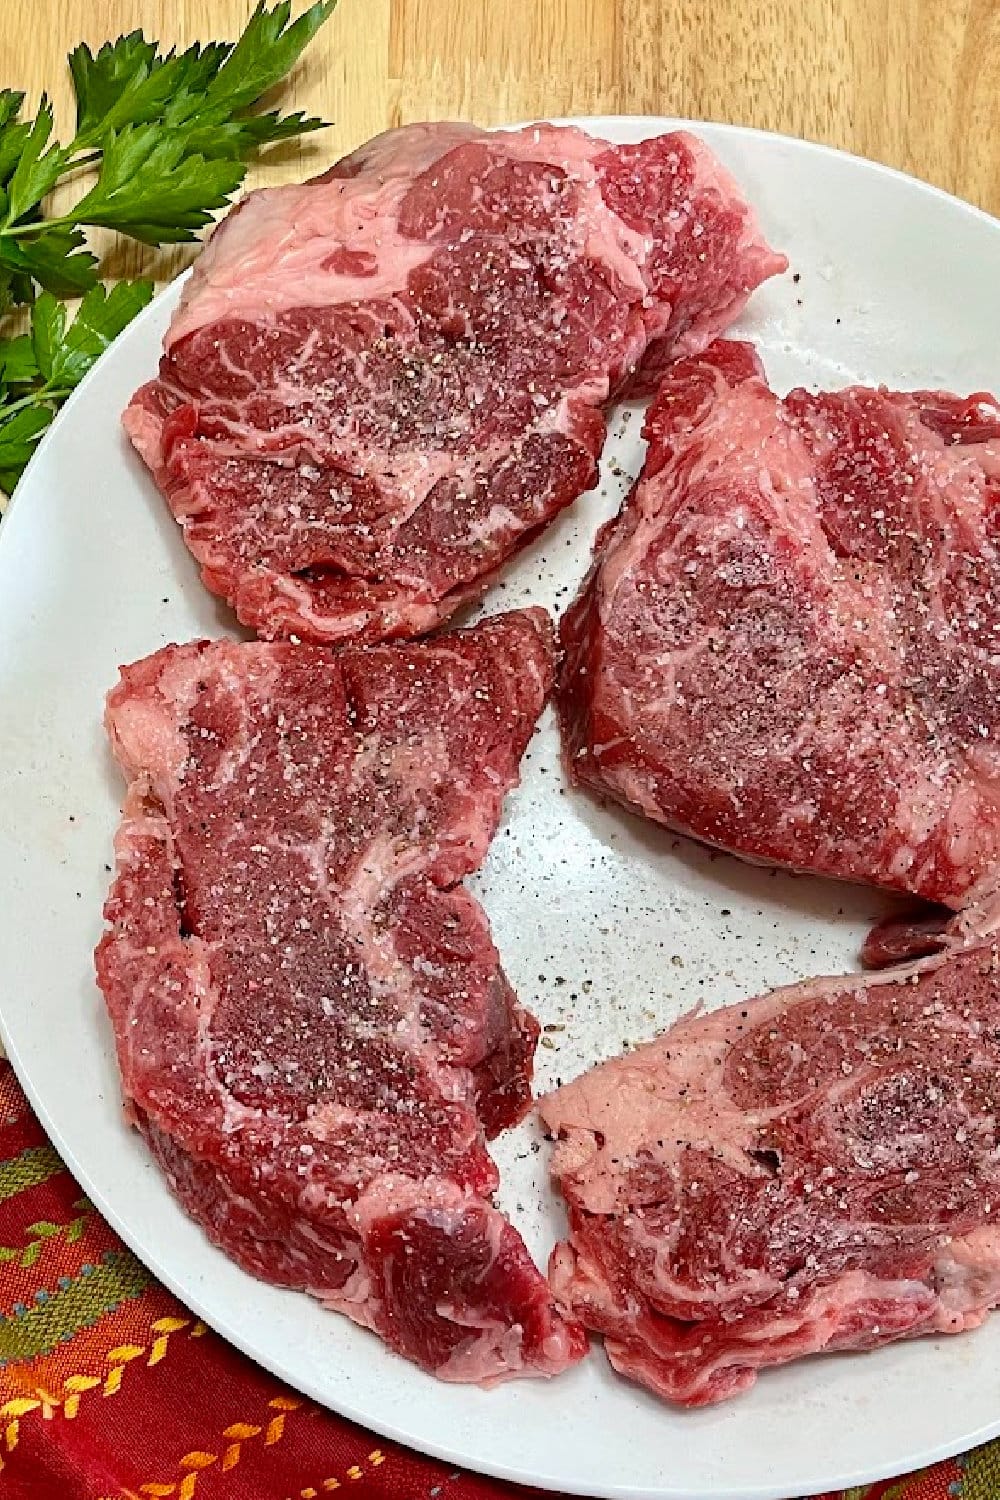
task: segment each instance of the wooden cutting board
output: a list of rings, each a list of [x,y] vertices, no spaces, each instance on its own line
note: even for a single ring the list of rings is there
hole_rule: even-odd
[[[751,124],[822,140],[913,172],[1000,214],[1000,3],[996,0],[340,0],[338,11],[314,44],[288,98],[336,123],[304,151],[294,146],[253,177],[270,181],[299,176],[388,125],[420,118],[458,116],[486,123],[576,113],[662,113]],[[252,9],[252,0],[0,0],[0,84],[50,91],[66,118],[71,100],[64,54],[79,39],[96,43],[138,26],[167,43],[227,37],[237,32]]]

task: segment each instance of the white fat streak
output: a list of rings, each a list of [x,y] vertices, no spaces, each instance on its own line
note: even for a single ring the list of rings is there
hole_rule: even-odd
[[[1000,929],[1000,894],[955,920],[947,934],[943,953],[879,973],[815,979],[783,988],[705,1017],[697,1014],[680,1021],[655,1040],[593,1069],[541,1100],[538,1109],[550,1131],[567,1135],[555,1145],[552,1166],[554,1178],[573,1178],[573,1196],[593,1213],[611,1213],[618,1207],[622,1174],[613,1162],[628,1160],[643,1150],[671,1168],[684,1148],[678,1142],[708,1150],[745,1175],[758,1176],[760,1169],[746,1151],[769,1121],[787,1112],[788,1100],[769,1109],[749,1110],[734,1103],[723,1085],[724,1065],[731,1050],[751,1031],[806,1004],[863,997],[884,985],[898,985],[913,974],[931,974],[962,949],[983,943]]]
[[[372,917],[390,901],[396,886],[412,877],[422,877],[438,846],[418,846],[383,832],[370,840],[350,875],[333,887],[329,867],[329,841],[333,831],[330,825],[315,840],[298,847],[311,872],[316,889],[357,944],[368,982],[374,991],[391,996],[398,1015],[395,1031],[399,1042],[412,1055],[419,1058],[445,1098],[473,1106],[474,1088],[470,1071],[442,1061],[421,1020],[421,994],[411,967],[398,959],[391,929],[378,930]],[[322,1106],[312,1116],[307,1127],[318,1137],[324,1137],[343,1117],[338,1108]],[[443,740],[440,758],[427,751],[418,768],[431,780],[444,761]],[[353,769],[363,783],[365,762],[378,761],[380,752],[375,738]],[[408,765],[416,767],[414,757],[408,757]]]
[[[161,440],[162,428],[162,419],[134,400],[122,414],[122,423],[132,443],[148,467],[155,473],[159,470],[163,457]]]
[[[375,1297],[370,1274],[363,1264],[359,1265],[340,1289],[308,1288],[309,1292],[326,1308],[343,1314],[362,1327],[377,1331],[382,1306]],[[302,1221],[299,1226],[300,1233],[308,1234],[308,1221]]]
[[[351,178],[327,178],[250,193],[215,231],[195,268],[165,342],[168,348],[198,328],[230,316],[267,321],[280,311],[299,306],[325,306],[393,296],[404,286],[410,273],[431,258],[433,246],[400,237],[397,220],[399,205],[414,178],[459,144],[484,134],[475,127],[458,124],[429,126],[422,124],[383,134],[356,153],[355,160],[364,163],[360,174]],[[374,257],[373,275],[349,276],[322,268],[332,251],[342,247]]]
[[[935,1330],[945,1333],[960,1332],[978,1326],[990,1309],[1000,1304],[1000,1229],[993,1225],[984,1225],[942,1247],[935,1261],[933,1275],[938,1297],[934,1320]]]
[[[272,572],[254,575],[251,588],[238,587],[235,607],[240,618],[260,620],[263,616],[260,606],[260,588],[265,579],[269,592],[266,615],[269,630],[280,634],[300,634],[318,643],[335,643],[365,637],[377,622],[379,636],[391,635],[405,624],[407,634],[419,635],[429,631],[451,612],[453,595],[443,601],[431,602],[411,600],[376,600],[369,607],[361,606],[349,611],[340,604],[332,615],[318,602],[308,581]],[[196,554],[202,562],[208,561],[207,552],[199,549]],[[363,589],[364,579],[350,580]]]
[[[285,309],[302,306],[326,306],[393,296],[403,289],[411,272],[430,259],[438,247],[403,237],[398,230],[398,208],[414,179],[458,145],[474,140],[491,140],[510,157],[548,163],[569,172],[578,182],[583,199],[577,225],[581,251],[605,265],[625,287],[643,295],[646,289],[641,270],[650,244],[607,209],[592,164],[609,145],[574,128],[544,126],[489,135],[472,127],[449,124],[414,126],[387,133],[357,153],[363,170],[353,178],[332,177],[251,193],[213,234],[188,285],[166,339],[167,349],[198,328],[230,316],[266,321]],[[332,251],[344,247],[373,257],[374,273],[359,278],[323,268]]]
[[[147,783],[168,809],[172,806],[173,789],[183,772],[187,757],[187,743],[175,717],[155,689],[138,695],[129,688],[125,677],[122,687],[109,694],[105,721],[115,757],[129,779],[145,774]],[[197,678],[191,678],[192,692]]]
[[[394,297],[406,283],[410,274],[430,259],[434,248],[421,241],[402,238],[395,219],[406,184],[392,183],[374,190],[365,181],[335,180],[323,185],[303,185],[261,190],[251,195],[217,232],[199,262],[164,342],[167,349],[199,328],[229,318],[266,322],[292,307],[319,307]],[[352,252],[369,254],[376,261],[373,274],[358,278],[324,268],[323,264],[337,246],[348,243]]]

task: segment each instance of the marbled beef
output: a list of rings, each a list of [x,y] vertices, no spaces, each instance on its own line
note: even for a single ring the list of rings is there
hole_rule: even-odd
[[[955,918],[944,954],[880,974],[811,980],[717,1012],[684,1018],[653,1042],[595,1069],[541,1101],[541,1113],[557,1140],[551,1171],[570,1208],[570,1240],[555,1250],[550,1278],[566,1309],[605,1336],[605,1349],[615,1368],[669,1400],[691,1406],[715,1402],[747,1389],[765,1367],[826,1350],[861,1350],[915,1335],[953,1333],[976,1327],[1000,1298],[1000,904]]]
[[[992,396],[854,388],[818,394],[796,389],[782,400],[771,391],[750,345],[720,340],[703,355],[677,362],[664,381],[645,421],[649,445],[642,476],[619,516],[598,538],[595,569],[561,624],[567,658],[558,695],[570,775],[660,822],[753,860],[886,886],[956,908],[992,888],[1000,872],[1000,409]]]
[[[543,611],[505,615],[426,644],[365,649],[225,642],[172,646],[126,668],[108,700],[107,727],[129,786],[97,969],[113,1023],[126,1103],[185,1208],[236,1261],[268,1281],[303,1289],[375,1331],[392,1347],[445,1379],[487,1382],[517,1374],[555,1374],[584,1352],[580,1327],[560,1317],[519,1236],[490,1202],[499,1178],[483,1139],[518,1119],[527,1107],[537,1023],[519,1007],[502,971],[482,910],[460,884],[484,856],[552,678],[551,628]]]
[[[601,407],[650,351],[654,360],[702,348],[738,314],[753,288],[785,265],[766,245],[736,185],[702,142],[680,132],[625,147],[549,125],[492,134],[461,124],[414,125],[382,135],[314,182],[249,194],[214,235],[196,267],[167,336],[159,377],[135,395],[125,423],[178,519],[207,586],[262,636],[329,641],[419,635],[449,617],[507,557],[594,483],[605,430]]]

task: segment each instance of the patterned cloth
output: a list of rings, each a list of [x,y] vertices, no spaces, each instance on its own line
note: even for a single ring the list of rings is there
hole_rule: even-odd
[[[537,1500],[537,1493],[453,1470],[373,1437],[290,1391],[217,1338],[151,1278],[84,1198],[40,1129],[7,1063],[0,1060],[0,1498],[14,1500],[316,1500],[343,1489],[359,1500]],[[825,1500],[999,1500],[1000,1442],[901,1480],[865,1486]]]

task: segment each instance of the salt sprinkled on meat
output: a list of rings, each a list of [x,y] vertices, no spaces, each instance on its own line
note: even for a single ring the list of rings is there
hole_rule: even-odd
[[[159,377],[135,395],[125,425],[168,499],[208,587],[231,602],[241,620],[269,638],[293,634],[314,641],[418,634],[448,618],[520,546],[593,483],[605,433],[602,406],[643,361],[653,369],[678,352],[701,349],[740,312],[753,288],[786,264],[766,247],[740,191],[701,142],[681,133],[618,148],[575,129],[548,126],[488,134],[463,124],[414,125],[377,138],[313,183],[253,193],[229,216],[199,261],[168,334]]]
[[[680,361],[667,375],[645,421],[650,444],[641,478],[619,517],[598,538],[594,571],[561,625],[567,660],[558,695],[568,764],[572,778],[618,797],[656,820],[754,860],[871,882],[956,907],[994,885],[1000,859],[1000,408],[991,397],[856,389],[775,397],[749,344],[718,342],[702,356]]]
[[[996,901],[954,920],[941,955],[879,976],[811,980],[740,1005],[682,1020],[655,1041],[594,1070],[543,1100],[539,1110],[556,1140],[551,1171],[570,1208],[570,1239],[553,1253],[551,1277],[564,1306],[605,1337],[606,1354],[617,1369],[671,1401],[693,1406],[722,1400],[752,1386],[758,1370],[823,1350],[870,1348],[899,1338],[974,1329],[1000,1300],[1000,1174],[996,1128],[1000,1110],[1000,904]]]
[[[490,1203],[499,1178],[483,1139],[518,1120],[528,1106],[537,1023],[520,1008],[502,971],[483,913],[459,882],[480,864],[552,679],[551,625],[543,611],[531,609],[420,645],[351,649],[221,642],[169,647],[125,669],[108,702],[107,726],[129,787],[97,969],[114,1027],[126,1103],[185,1208],[238,1263],[266,1280],[308,1291],[378,1333],[391,1347],[444,1378],[488,1383],[516,1374],[556,1374],[584,1353],[583,1332],[555,1311],[549,1290],[516,1232]]]

